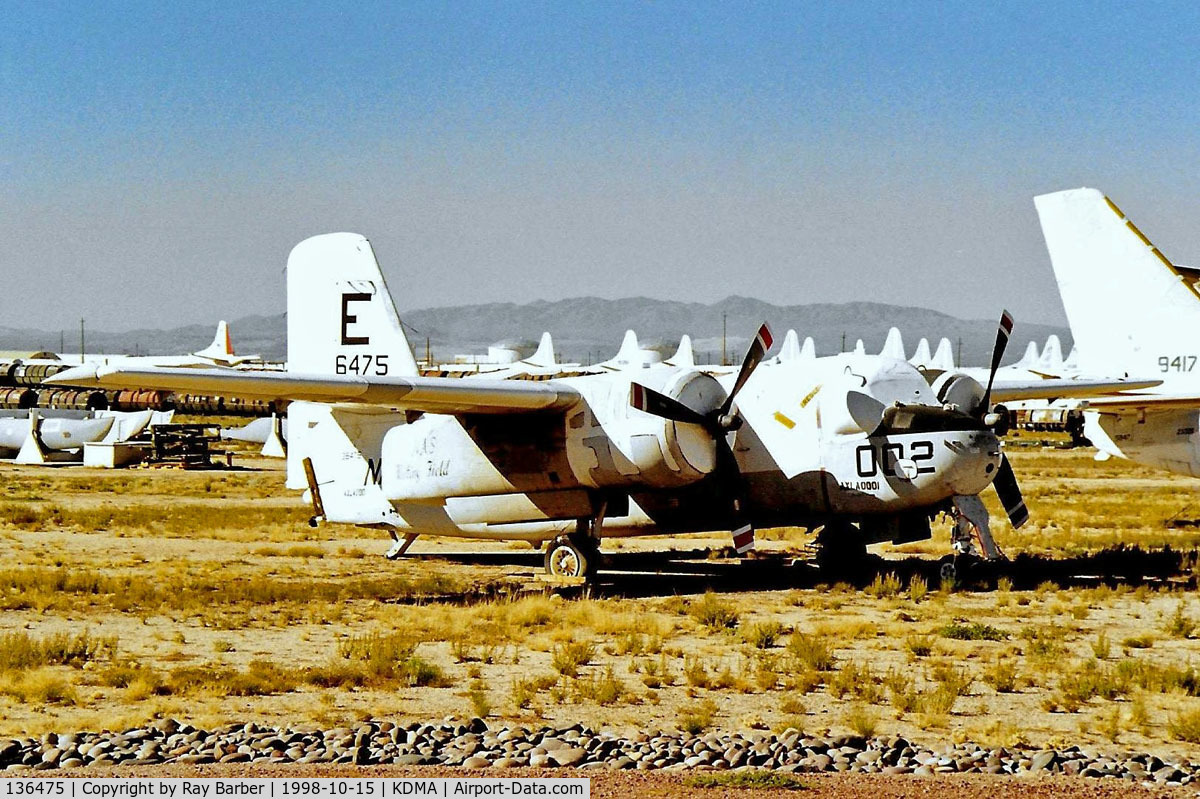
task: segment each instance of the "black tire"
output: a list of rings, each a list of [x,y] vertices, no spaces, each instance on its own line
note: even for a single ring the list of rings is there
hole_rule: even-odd
[[[855,526],[847,524],[833,524],[825,526],[817,538],[819,548],[816,559],[819,567],[824,571],[837,572],[846,572],[861,566],[867,555],[866,545],[862,535]]]

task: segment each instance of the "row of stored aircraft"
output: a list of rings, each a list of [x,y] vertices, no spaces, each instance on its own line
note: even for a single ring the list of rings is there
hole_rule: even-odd
[[[1064,396],[1089,397],[1156,385],[1158,380],[1013,378],[998,373],[1014,320],[1002,314],[990,367],[977,377],[961,369],[920,369],[902,357],[853,352],[818,358],[794,337],[772,358],[774,339],[766,324],[757,331],[739,367],[697,367],[691,354],[654,363],[611,362],[573,372],[549,359],[471,378],[422,376],[369,241],[354,233],[310,237],[292,249],[287,266],[288,358],[285,372],[131,364],[83,365],[51,378],[60,385],[155,389],[290,401],[287,487],[304,491],[319,519],[387,529],[395,541],[389,555],[401,555],[420,534],[546,543],[546,570],[562,577],[585,577],[595,571],[602,537],[727,530],[739,552],[752,547],[756,528],[796,525],[818,529],[823,558],[836,561],[859,554],[872,541],[908,542],[930,537],[930,519],[944,511],[954,516],[959,547],[976,537],[987,555],[997,554],[979,493],[993,484],[1014,527],[1028,519],[1015,474],[997,438],[997,402]]]

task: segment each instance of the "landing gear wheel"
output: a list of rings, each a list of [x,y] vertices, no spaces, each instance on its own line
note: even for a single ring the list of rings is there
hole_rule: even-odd
[[[956,583],[958,578],[958,568],[954,558],[951,557],[943,560],[939,568],[939,577],[942,582],[947,582]]]
[[[867,554],[866,545],[861,534],[857,528],[851,525],[827,525],[816,538],[819,548],[816,558],[818,566],[822,571],[839,572],[849,572],[861,565]]]
[[[545,567],[548,574],[554,577],[573,578],[588,578],[594,573],[599,557],[599,551],[593,547],[581,546],[569,538],[559,538],[551,542],[545,553]]]

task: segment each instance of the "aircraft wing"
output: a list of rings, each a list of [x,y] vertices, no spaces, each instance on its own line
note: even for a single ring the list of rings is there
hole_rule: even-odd
[[[997,380],[993,385],[991,399],[996,402],[1036,399],[1107,397],[1115,395],[1114,399],[1123,399],[1118,392],[1151,388],[1162,384],[1160,380],[1097,380],[1075,379],[1045,379],[1030,381],[1009,381]]]
[[[1158,395],[1120,394],[1107,397],[1101,397],[1088,400],[1084,408],[1101,412],[1115,413],[1144,410],[1200,409],[1200,394],[1185,394],[1180,393]]]
[[[59,373],[45,382],[60,385],[109,389],[149,389],[265,400],[300,400],[331,403],[356,403],[435,413],[513,413],[564,409],[576,403],[581,397],[573,388],[554,381],[533,382],[451,378],[306,374],[302,373],[159,367],[124,367],[118,364],[111,366],[78,366]]]

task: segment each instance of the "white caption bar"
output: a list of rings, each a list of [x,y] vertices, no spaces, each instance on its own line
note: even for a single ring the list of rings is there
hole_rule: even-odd
[[[214,799],[218,797],[260,797],[264,799],[317,799],[321,797],[338,797],[342,799],[407,799],[411,797],[475,798],[492,797],[562,797],[590,799],[590,780],[586,778],[319,778],[302,779],[264,778],[47,778],[43,779],[17,778],[0,780],[0,799],[11,797],[28,797],[32,799],[138,799],[144,796],[171,799]]]

